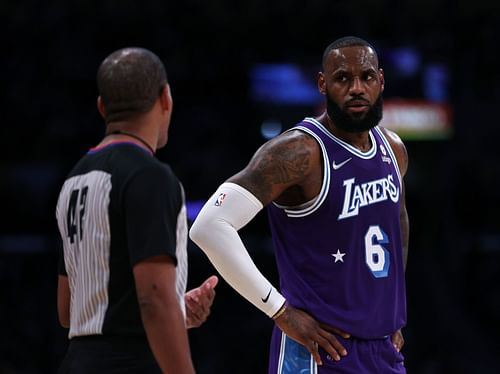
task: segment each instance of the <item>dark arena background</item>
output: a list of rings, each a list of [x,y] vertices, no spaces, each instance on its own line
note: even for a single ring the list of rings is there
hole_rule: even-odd
[[[0,196],[1,200],[0,249],[0,374],[54,374],[67,346],[67,333],[56,321],[57,254],[60,246],[54,212],[59,187],[73,163],[102,138],[104,126],[97,112],[95,74],[100,61],[112,51],[129,45],[152,49],[165,62],[174,99],[174,108],[169,144],[157,154],[161,160],[169,163],[183,182],[189,205],[190,219],[221,182],[246,165],[252,154],[263,142],[307,116],[318,114],[323,102],[315,87],[323,50],[335,38],[353,34],[369,40],[377,48],[386,79],[384,123],[402,135],[410,156],[406,196],[411,225],[409,262],[407,267],[408,325],[404,330],[406,365],[410,374],[487,374],[500,372],[500,216],[500,150],[498,137],[500,98],[500,2],[480,0],[360,1],[321,0],[183,1],[5,0],[0,3],[2,56],[0,60],[2,103]],[[272,322],[221,280],[209,320],[203,326],[189,332],[194,363],[199,374],[250,374],[266,372]],[[278,285],[275,263],[265,213],[240,232],[254,260],[266,276]],[[201,251],[191,242],[189,248],[190,288],[198,285],[215,270]]]

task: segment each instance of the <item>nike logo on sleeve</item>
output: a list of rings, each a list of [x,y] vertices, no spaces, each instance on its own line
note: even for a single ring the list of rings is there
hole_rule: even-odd
[[[272,287],[269,291],[269,292],[265,298],[261,298],[261,299],[264,303],[268,303],[267,302],[269,299],[270,295],[272,291]]]

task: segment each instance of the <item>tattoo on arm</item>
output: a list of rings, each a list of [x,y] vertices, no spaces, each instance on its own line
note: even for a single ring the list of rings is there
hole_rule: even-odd
[[[276,191],[281,191],[301,181],[307,174],[310,168],[313,149],[310,141],[304,133],[299,136],[287,137],[273,140],[267,143],[258,150],[248,165],[244,170],[228,180],[239,184],[250,191],[265,204],[274,199]]]

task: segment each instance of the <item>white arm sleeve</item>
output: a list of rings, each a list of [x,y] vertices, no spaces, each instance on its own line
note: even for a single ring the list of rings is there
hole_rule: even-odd
[[[190,237],[205,253],[211,262],[224,279],[237,291],[255,306],[271,317],[278,311],[286,300],[261,273],[256,267],[237,232],[241,228],[247,224],[263,207],[261,202],[247,190],[235,183],[223,183],[206,203],[200,212],[190,230]]]

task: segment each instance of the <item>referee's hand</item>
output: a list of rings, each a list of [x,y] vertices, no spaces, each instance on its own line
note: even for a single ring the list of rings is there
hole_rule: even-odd
[[[210,313],[210,308],[215,297],[215,291],[214,289],[218,282],[218,277],[215,274],[206,280],[202,285],[189,291],[185,294],[186,316],[186,328],[191,328],[198,327],[204,323]]]

